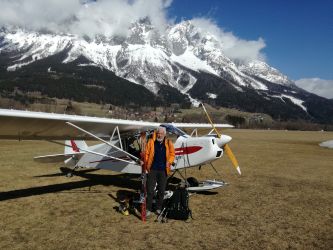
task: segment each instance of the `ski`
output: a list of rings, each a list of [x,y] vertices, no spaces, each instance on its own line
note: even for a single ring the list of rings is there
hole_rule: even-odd
[[[141,219],[144,223],[146,220],[146,198],[147,194],[146,185],[147,176],[145,167],[143,164],[142,168],[142,172],[141,176],[142,186],[140,197],[141,207]]]

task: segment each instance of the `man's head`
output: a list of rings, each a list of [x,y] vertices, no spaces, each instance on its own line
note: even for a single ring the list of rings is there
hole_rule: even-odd
[[[163,141],[166,135],[166,131],[165,127],[159,127],[157,130],[156,136],[158,137],[156,138],[158,142],[159,140],[159,142]]]

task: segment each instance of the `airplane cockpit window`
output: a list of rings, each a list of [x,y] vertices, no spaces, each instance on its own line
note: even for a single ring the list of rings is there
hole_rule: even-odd
[[[138,142],[138,138],[137,138],[133,136],[131,137],[125,138],[125,140],[123,142],[123,146],[125,151],[126,151],[132,155],[138,158],[140,157],[140,147]]]
[[[185,136],[186,138],[187,134],[185,132],[180,129],[176,127],[171,124],[162,124],[159,126],[165,127],[167,132],[173,134],[174,134],[178,137],[181,136]]]

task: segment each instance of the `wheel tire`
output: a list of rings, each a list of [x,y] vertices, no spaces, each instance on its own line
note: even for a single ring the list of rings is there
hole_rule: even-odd
[[[70,178],[73,177],[73,173],[72,172],[68,172],[66,175],[66,177]]]
[[[188,177],[190,178],[187,178],[187,181],[190,187],[198,187],[199,186],[199,182],[196,178],[192,177]]]

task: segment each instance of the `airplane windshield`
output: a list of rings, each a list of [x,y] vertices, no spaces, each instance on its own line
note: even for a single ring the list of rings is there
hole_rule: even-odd
[[[178,136],[187,136],[187,134],[183,131],[180,129],[176,127],[171,124],[161,124],[162,127],[165,127],[167,132],[170,133],[174,134]]]

